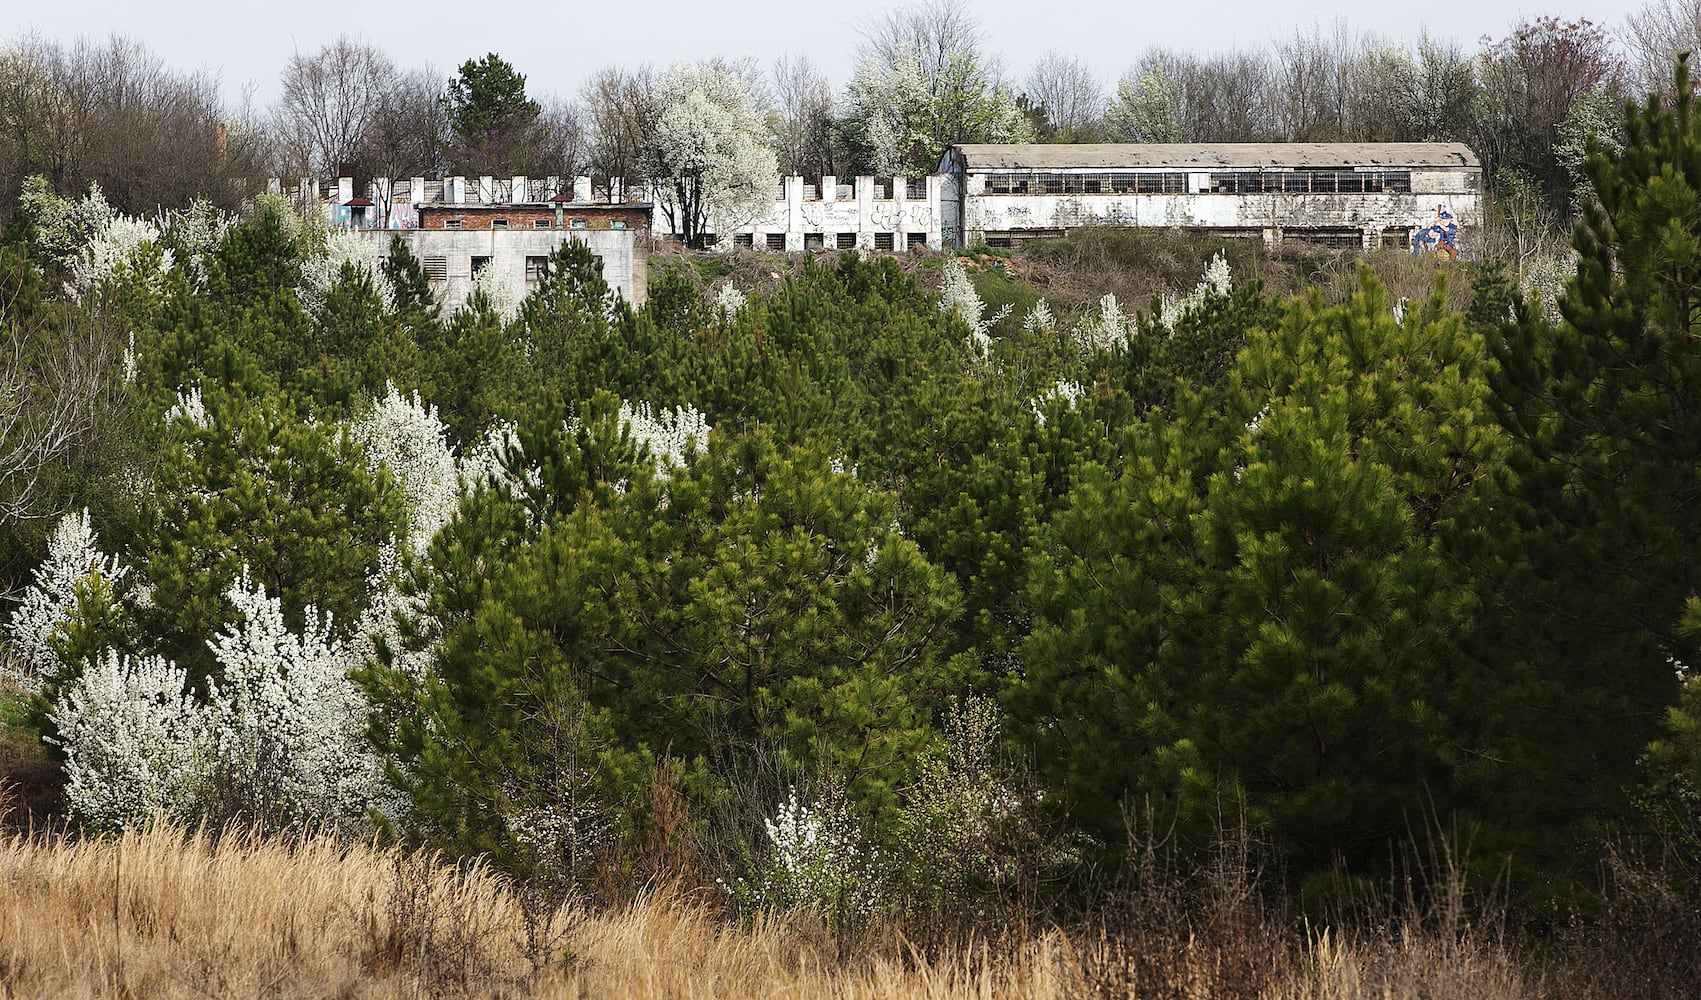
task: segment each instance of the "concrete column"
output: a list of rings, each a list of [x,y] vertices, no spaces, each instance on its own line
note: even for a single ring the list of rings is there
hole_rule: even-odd
[[[354,181],[352,177],[338,177],[337,182],[337,192],[336,201],[337,205],[343,205],[354,198]]]
[[[510,201],[514,203],[519,203],[529,201],[529,194],[527,190],[529,178],[523,175],[517,175],[511,178]]]
[[[858,247],[865,250],[873,250],[873,236],[872,207],[875,179],[871,176],[858,176],[855,180],[855,189],[857,205],[857,219]]]
[[[477,202],[485,204],[493,203],[495,186],[493,176],[483,175],[478,178],[478,188],[476,194]]]
[[[416,206],[424,202],[425,193],[425,179],[421,177],[410,178],[410,190],[409,197],[410,203]]]
[[[821,178],[822,194],[821,201],[828,203],[833,203],[837,201],[837,176],[826,175]]]
[[[587,203],[592,201],[592,182],[590,177],[581,175],[574,178],[571,195],[573,201]]]
[[[466,177],[457,175],[445,178],[444,201],[449,204],[464,204],[466,200]]]
[[[802,209],[805,185],[803,177],[795,175],[785,178],[786,190],[786,232],[785,243],[787,252],[802,251],[804,248]]]

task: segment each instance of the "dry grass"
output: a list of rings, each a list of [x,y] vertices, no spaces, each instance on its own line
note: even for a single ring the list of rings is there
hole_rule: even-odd
[[[1055,930],[1003,944],[981,940],[954,948],[917,949],[894,930],[867,934],[849,949],[804,917],[737,922],[689,893],[658,894],[606,913],[567,909],[539,917],[498,877],[480,868],[435,863],[428,857],[310,838],[287,842],[237,835],[215,837],[161,828],[111,840],[15,837],[0,843],[0,997],[391,997],[458,996],[926,998],[1259,997],[1331,1000],[1358,997],[1521,997],[1538,995],[1512,954],[1491,937],[1409,931],[1369,938],[1325,932],[1305,937],[1259,925],[1250,934],[1221,932],[1239,924],[1103,925],[1071,935]]]

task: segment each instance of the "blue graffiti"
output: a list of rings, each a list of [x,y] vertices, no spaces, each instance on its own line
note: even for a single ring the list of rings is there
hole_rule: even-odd
[[[1420,229],[1413,235],[1411,253],[1415,256],[1425,253],[1442,254],[1454,259],[1459,256],[1457,245],[1458,227],[1453,215],[1442,205],[1437,205],[1435,221],[1426,228]]]

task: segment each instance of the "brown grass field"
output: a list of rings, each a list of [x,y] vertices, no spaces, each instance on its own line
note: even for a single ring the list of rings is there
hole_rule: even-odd
[[[110,840],[13,835],[0,843],[0,997],[327,997],[532,996],[670,998],[955,998],[1032,997],[1513,998],[1553,994],[1531,979],[1509,948],[1467,929],[1396,932],[1373,941],[1329,933],[1273,935],[1232,917],[1219,926],[1195,925],[1186,931],[1046,932],[1007,942],[972,940],[953,948],[920,949],[896,931],[868,932],[850,949],[805,916],[737,921],[689,893],[649,893],[627,906],[596,913],[564,907],[542,916],[488,870],[433,862],[426,856],[311,838],[283,841],[240,835],[191,834],[164,826]]]

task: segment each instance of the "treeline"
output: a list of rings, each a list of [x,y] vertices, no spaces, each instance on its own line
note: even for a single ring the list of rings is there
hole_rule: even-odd
[[[718,74],[707,103],[720,144],[693,142],[691,184],[715,185],[715,163],[744,179],[768,169],[723,136],[747,131],[781,171],[809,176],[930,172],[954,142],[1459,141],[1481,155],[1516,252],[1528,254],[1533,232],[1548,240],[1590,195],[1581,165],[1588,136],[1614,148],[1623,99],[1668,90],[1671,59],[1701,43],[1693,11],[1675,0],[1654,0],[1617,27],[1538,16],[1470,49],[1448,39],[1387,40],[1342,26],[1298,32],[1264,47],[1209,53],[1149,50],[1111,84],[1104,71],[1064,52],[1048,52],[1023,75],[1009,73],[987,46],[987,29],[957,0],[890,12],[864,25],[860,64],[848,81],[830,82],[806,57],[711,59],[697,69]],[[0,57],[0,202],[11,204],[27,175],[44,174],[59,195],[76,195],[98,182],[115,205],[131,213],[181,206],[194,194],[231,209],[267,176],[591,175],[604,188],[611,177],[648,185],[676,180],[683,138],[669,122],[669,75],[644,66],[598,69],[576,95],[528,95],[524,72],[494,54],[468,59],[452,74],[428,66],[404,67],[379,48],[347,37],[292,57],[280,75],[278,100],[270,107],[225,107],[213,79],[170,71],[133,41],[60,44],[26,36]]]
[[[1591,892],[1604,850],[1663,851],[1679,893],[1694,890],[1701,779],[1697,504],[1701,412],[1689,317],[1701,245],[1695,189],[1674,180],[1701,152],[1686,75],[1672,104],[1637,115],[1622,153],[1589,161],[1599,205],[1584,212],[1577,270],[1554,317],[1525,305],[1494,266],[1449,270],[1473,289],[1462,312],[1441,295],[1393,303],[1368,273],[1344,300],[1271,298],[1214,260],[1197,288],[1134,318],[1110,296],[1082,319],[1063,322],[1042,302],[1000,323],[954,256],[930,295],[887,258],[808,263],[767,296],[663,271],[638,310],[611,296],[589,251],[568,243],[521,302],[499,303],[483,289],[445,318],[404,246],[367,258],[266,195],[231,219],[202,206],[153,224],[35,188],[0,270],[13,365],[5,415],[4,574],[23,597],[5,625],[15,682],[34,692],[37,722],[60,756],[72,815],[94,830],[153,817],[384,831],[463,856],[480,855],[549,892],[601,892],[681,871],[744,905],[814,906],[837,919],[896,911],[984,920],[1092,898],[1094,877],[1161,841],[1183,861],[1209,858],[1224,831],[1244,830],[1272,851],[1276,880],[1313,911],[1348,903],[1438,841],[1537,921]]]

